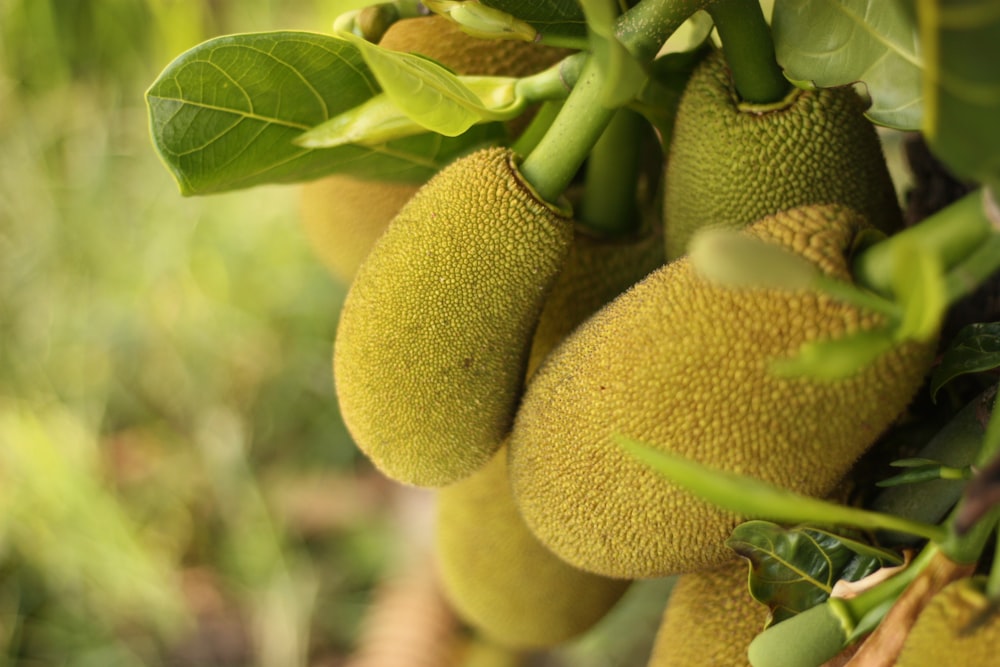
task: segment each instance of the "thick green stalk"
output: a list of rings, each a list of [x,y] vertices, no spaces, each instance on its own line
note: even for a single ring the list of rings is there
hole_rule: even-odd
[[[859,284],[884,295],[891,295],[891,287],[896,261],[907,261],[896,249],[901,244],[911,243],[938,256],[944,269],[950,271],[962,265],[997,231],[987,214],[983,190],[976,190],[914,226],[876,244],[859,254],[854,263],[854,277]],[[980,276],[990,274],[1000,268],[1000,253],[989,257],[978,258],[974,270],[970,267],[977,285]]]
[[[723,51],[731,71],[737,92],[743,101],[753,104],[771,104],[783,100],[793,86],[786,80],[776,60],[773,40],[759,3],[755,0],[717,0],[708,9],[721,38]]]
[[[642,119],[637,113],[620,108],[596,144],[587,161],[584,194],[576,218],[590,228],[610,234],[626,234],[637,230],[640,221],[636,194],[636,189],[639,173],[639,145],[642,135]]]
[[[550,130],[536,148],[526,158],[520,168],[522,175],[541,198],[547,201],[555,201],[570,183],[613,116],[615,109],[606,109],[602,103],[605,86],[604,73],[591,56],[585,65],[578,81]],[[619,18],[616,24],[616,36],[631,54],[644,66],[651,63],[662,44],[692,13],[711,4],[711,0],[644,0]]]

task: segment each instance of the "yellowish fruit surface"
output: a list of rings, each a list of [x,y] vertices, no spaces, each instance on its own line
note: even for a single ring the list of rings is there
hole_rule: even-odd
[[[418,189],[420,185],[360,179],[349,175],[335,175],[307,183],[302,185],[300,218],[308,241],[315,254],[338,280],[348,285],[379,236],[383,233],[391,220]]]
[[[421,486],[443,486],[460,480],[487,463],[509,431],[522,386],[531,340],[543,303],[566,258],[572,238],[572,219],[536,198],[517,173],[510,150],[490,147],[461,159],[441,171],[411,199],[381,237],[358,272],[345,301],[334,346],[334,377],[342,416],[355,441],[381,471],[399,482]]]
[[[647,667],[748,667],[747,648],[755,636],[762,631],[769,615],[767,607],[755,601],[748,591],[748,570],[746,561],[739,559],[711,569],[682,575],[673,590]]]
[[[793,92],[781,105],[742,110],[721,50],[708,56],[697,68],[686,87],[679,106],[665,172],[664,215],[668,258],[673,259],[685,254],[689,240],[696,230],[703,227],[742,228],[768,215],[799,206],[814,204],[843,204],[858,211],[874,226],[888,233],[902,227],[901,214],[877,134],[864,115],[864,101],[849,87]]]
[[[521,649],[548,647],[561,643],[587,630],[604,615],[625,591],[629,582],[609,579],[581,571],[563,562],[540,544],[524,523],[511,495],[507,471],[507,453],[505,447],[483,468],[470,477],[439,491],[435,545],[445,592],[461,617],[485,637],[507,647]]]
[[[998,664],[1000,660],[1000,610],[991,604],[982,591],[980,579],[963,579],[950,584],[935,596],[922,612],[909,633],[896,663],[897,667],[983,666]]]
[[[607,576],[629,578],[668,576],[720,564],[732,556],[723,543],[740,518],[691,495],[627,455],[611,438],[618,433],[714,467],[754,477],[800,493],[821,496],[830,492],[860,454],[883,432],[910,401],[932,359],[933,345],[904,344],[886,353],[853,376],[837,381],[777,377],[768,370],[772,361],[795,356],[803,342],[840,338],[881,324],[880,317],[807,290],[729,289],[699,279],[686,257],[664,266],[599,311],[556,349],[532,378],[524,397],[511,438],[511,475],[515,498],[530,528],[548,548],[573,565]],[[747,233],[787,247],[816,264],[827,276],[850,279],[845,253],[865,221],[843,207],[804,207],[764,219]]]

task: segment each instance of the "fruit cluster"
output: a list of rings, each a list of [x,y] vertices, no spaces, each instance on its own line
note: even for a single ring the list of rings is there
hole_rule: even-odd
[[[882,315],[810,290],[716,284],[703,276],[686,252],[690,241],[702,228],[727,228],[794,253],[831,280],[852,282],[851,256],[860,238],[875,229],[891,234],[902,221],[878,139],[853,88],[790,92],[781,102],[757,106],[740,101],[721,50],[703,57],[687,83],[663,157],[665,167],[636,234],[604,238],[575,221],[568,200],[544,201],[520,173],[520,156],[508,147],[489,146],[456,160],[420,187],[338,177],[307,187],[304,217],[320,252],[338,276],[351,282],[335,340],[334,375],[341,412],[356,444],[386,476],[405,484],[439,488],[436,545],[443,585],[454,608],[478,633],[513,650],[552,646],[585,632],[609,611],[633,580],[680,575],[649,665],[745,665],[747,646],[768,615],[746,593],[746,570],[724,543],[742,517],[710,505],[629,457],[613,440],[622,434],[717,469],[744,474],[805,495],[826,497],[857,460],[906,408],[933,360],[933,344],[906,342],[885,351],[852,376],[832,381],[773,374],[771,362],[793,357],[805,343],[842,338],[881,326]],[[523,43],[499,53],[493,43],[469,37],[439,17],[400,20],[388,29],[381,44],[427,55],[463,73],[529,74],[563,58],[564,51]],[[332,218],[351,217],[349,229]]]

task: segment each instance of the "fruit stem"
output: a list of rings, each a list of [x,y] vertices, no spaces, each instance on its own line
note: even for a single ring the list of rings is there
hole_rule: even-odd
[[[897,259],[905,260],[895,249],[901,243],[913,243],[926,252],[936,255],[946,271],[957,270],[948,277],[950,292],[965,293],[980,282],[985,276],[1000,268],[1000,254],[993,253],[991,258],[980,251],[985,250],[987,244],[992,244],[997,232],[987,213],[984,190],[980,189],[969,194],[911,227],[870,247],[859,254],[853,264],[854,276],[858,284],[884,295],[892,296],[891,285]]]
[[[587,161],[584,193],[576,219],[590,228],[609,235],[624,235],[635,231],[639,225],[638,205],[636,199],[636,187],[639,175],[639,142],[642,136],[642,119],[637,113],[624,108],[618,110],[594,147]]]
[[[778,102],[785,98],[792,86],[785,78],[776,60],[773,40],[759,3],[755,0],[717,0],[707,8],[719,33],[724,54],[732,74],[737,93],[743,101],[754,104],[768,104]]]
[[[592,56],[587,58],[578,81],[549,131],[520,166],[521,175],[542,199],[549,202],[555,202],[572,180],[614,115],[615,109],[604,108],[602,101],[605,90],[604,71]],[[644,67],[649,65],[664,42],[692,13],[711,4],[712,0],[644,0],[617,19],[615,32],[617,38]]]
[[[511,145],[512,150],[519,155],[529,154],[538,144],[549,128],[562,107],[562,100],[558,101],[548,101],[543,103],[527,127]]]
[[[987,581],[985,591],[989,599],[994,600],[1000,598],[1000,559],[995,556],[1000,553],[1000,531],[995,536],[994,558]]]

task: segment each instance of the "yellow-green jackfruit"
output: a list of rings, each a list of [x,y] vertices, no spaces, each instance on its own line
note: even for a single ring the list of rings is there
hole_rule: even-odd
[[[502,448],[486,466],[467,478],[439,491],[435,543],[445,593],[461,617],[485,637],[501,645],[518,649],[540,648],[556,645],[586,631],[603,616],[625,591],[629,582],[605,578],[578,570],[559,559],[538,542],[524,523],[510,493],[506,449]]]
[[[864,103],[851,87],[794,91],[781,103],[757,107],[740,103],[721,50],[706,57],[693,74],[680,100],[665,172],[664,213],[668,259],[684,255],[694,231],[707,226],[738,229],[779,211],[810,204],[843,204],[858,211],[874,226],[889,233],[902,226],[901,214],[875,129],[864,116]]]
[[[657,226],[636,236],[610,239],[592,236],[579,229],[575,236],[566,262],[555,283],[542,311],[534,337],[528,367],[528,378],[539,367],[545,356],[580,324],[600,308],[666,262],[661,228]]]
[[[693,496],[627,455],[611,439],[618,433],[714,467],[754,477],[800,493],[821,496],[830,492],[855,460],[905,408],[931,362],[932,345],[900,344],[849,378],[836,381],[777,376],[768,371],[771,361],[793,357],[805,342],[839,338],[880,325],[881,317],[808,290],[732,289],[701,280],[686,257],[662,267],[597,313],[554,350],[527,387],[510,440],[510,471],[515,498],[530,528],[546,546],[573,565],[607,576],[629,578],[668,576],[719,564],[732,556],[723,543],[740,518]],[[844,207],[818,206],[795,209],[762,220],[746,233],[793,250],[836,279],[850,280],[846,252],[865,220]]]
[[[361,179],[350,175],[340,174],[303,184],[301,191],[300,217],[307,240],[313,251],[334,277],[344,283],[349,284],[363,260],[391,220],[420,187],[414,184]]]
[[[532,337],[543,303],[567,256],[572,237],[572,221],[563,212],[539,200],[518,174],[511,150],[490,147],[462,158],[438,173],[402,209],[361,266],[348,293],[340,319],[334,347],[334,377],[342,416],[356,443],[383,473],[400,482],[421,486],[442,486],[458,481],[486,464],[508,433],[521,390]]]
[[[937,667],[945,665],[983,666],[996,664],[1000,650],[1000,612],[983,592],[981,578],[959,580],[950,584],[932,598],[929,604],[920,614],[906,639],[896,663],[897,667]]]
[[[345,174],[338,174],[302,185],[300,216],[307,239],[317,256],[338,280],[348,284],[373,244],[406,202],[413,196],[420,184],[364,179]],[[569,54],[569,50],[530,43],[479,39],[463,32],[451,21],[439,15],[401,20],[393,23],[380,41],[381,46],[398,51],[422,53],[463,75],[503,76],[526,76],[545,69]],[[507,126],[515,136],[529,118],[525,115]]]
[[[682,575],[673,589],[654,646],[648,667],[748,667],[747,648],[755,636],[762,631],[769,615],[769,609],[753,599],[748,591],[748,567],[742,558],[711,569]]]

